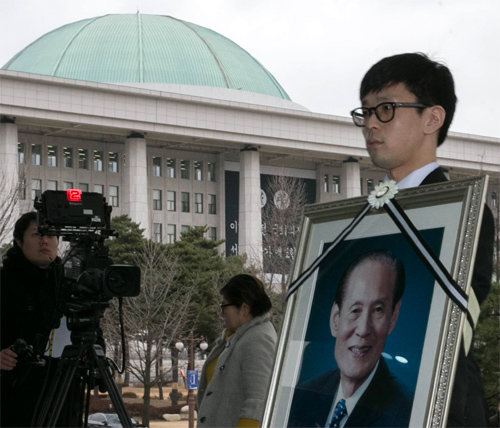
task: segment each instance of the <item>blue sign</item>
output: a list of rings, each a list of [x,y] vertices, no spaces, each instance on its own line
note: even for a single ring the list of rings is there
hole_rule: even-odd
[[[187,375],[187,382],[188,390],[193,390],[198,388],[198,371],[196,370],[188,370]]]

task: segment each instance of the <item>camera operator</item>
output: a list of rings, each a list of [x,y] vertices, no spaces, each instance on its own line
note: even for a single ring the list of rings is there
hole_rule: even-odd
[[[2,427],[21,426],[30,426],[44,384],[50,383],[50,376],[54,372],[56,361],[49,356],[59,356],[60,352],[54,353],[56,346],[61,349],[71,341],[65,322],[60,322],[63,315],[61,308],[62,297],[59,286],[62,280],[62,261],[57,257],[58,237],[39,234],[37,226],[37,212],[30,212],[22,215],[15,224],[13,247],[9,249],[3,261],[0,286],[1,298],[1,334],[0,338],[1,400],[0,422]],[[31,354],[46,355],[44,367],[33,362],[37,358]],[[23,339],[29,346],[12,348],[17,339]],[[60,415],[65,415],[66,409]]]

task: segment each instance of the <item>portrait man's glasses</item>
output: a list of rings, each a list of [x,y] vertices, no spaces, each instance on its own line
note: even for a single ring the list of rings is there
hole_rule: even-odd
[[[365,127],[366,120],[374,113],[379,121],[383,123],[390,122],[394,117],[396,108],[416,108],[423,109],[430,106],[418,103],[385,102],[383,102],[374,107],[360,107],[355,109],[350,112],[355,125],[361,127]]]

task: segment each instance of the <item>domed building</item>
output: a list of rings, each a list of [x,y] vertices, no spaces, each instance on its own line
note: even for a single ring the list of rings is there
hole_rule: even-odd
[[[67,24],[40,37],[12,58],[0,71],[0,163],[3,175],[21,183],[20,211],[32,209],[32,200],[43,191],[76,187],[102,193],[113,208],[113,215],[127,214],[145,229],[147,236],[161,242],[173,242],[191,225],[207,225],[211,239],[226,239],[226,254],[246,253],[252,262],[262,264],[261,207],[273,195],[265,195],[266,183],[272,176],[281,175],[298,178],[305,183],[309,202],[322,202],[366,194],[385,174],[371,165],[361,135],[348,118],[315,113],[293,102],[272,74],[244,49],[215,31],[171,17],[136,13],[104,15]],[[439,161],[454,177],[476,175],[479,170],[492,174],[498,187],[500,158],[497,139],[452,133],[439,152]]]

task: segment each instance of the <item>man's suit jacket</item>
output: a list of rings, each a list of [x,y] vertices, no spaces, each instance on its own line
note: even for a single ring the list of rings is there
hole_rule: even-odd
[[[486,405],[480,375],[480,371],[477,363],[471,352],[466,357],[463,347],[460,348],[448,419],[448,426],[458,426],[479,427],[488,425]],[[479,303],[483,302],[490,289],[493,264],[494,222],[492,213],[487,204],[484,209],[472,279],[471,284]],[[424,179],[421,185],[432,184],[447,181],[445,174],[441,168],[437,168]]]
[[[390,373],[382,357],[372,380],[346,421],[345,427],[397,427],[408,426],[411,411],[412,401],[404,389]],[[340,373],[337,369],[325,373],[297,387],[294,394],[287,427],[324,427],[339,385]]]

